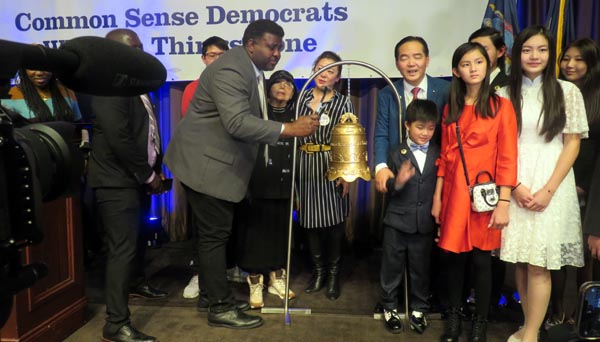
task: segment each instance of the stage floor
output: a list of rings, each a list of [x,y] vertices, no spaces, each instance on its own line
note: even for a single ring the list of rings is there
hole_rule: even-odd
[[[145,333],[158,337],[161,342],[183,341],[278,341],[438,341],[444,326],[439,314],[429,315],[430,328],[422,335],[409,330],[397,335],[387,332],[381,320],[374,319],[374,308],[378,298],[378,279],[380,253],[376,250],[364,252],[355,252],[348,250],[344,257],[342,276],[342,296],[336,301],[329,301],[322,292],[309,295],[302,292],[310,275],[305,257],[294,254],[290,279],[291,287],[297,294],[297,298],[290,302],[290,308],[310,309],[310,315],[295,313],[291,315],[291,324],[286,326],[283,314],[262,313],[258,310],[250,310],[250,314],[262,316],[266,323],[260,328],[248,330],[235,330],[208,327],[205,314],[195,311],[196,299],[183,299],[182,292],[193,271],[188,265],[191,253],[191,242],[167,243],[160,248],[148,250],[146,271],[152,284],[157,287],[168,290],[170,294],[166,299],[154,300],[130,299],[133,325]],[[86,293],[89,300],[88,323],[69,337],[65,342],[96,341],[100,339],[105,316],[103,293],[104,282],[102,261],[86,270]],[[499,314],[488,325],[488,342],[504,341],[521,325],[521,316],[517,304],[501,309]],[[231,283],[237,298],[248,300],[248,285],[239,283]],[[282,302],[279,298],[264,291],[265,307],[282,307]],[[470,321],[463,323],[463,340],[467,340],[470,329]],[[507,283],[512,282],[512,274],[507,274]],[[565,301],[572,306],[575,298]]]

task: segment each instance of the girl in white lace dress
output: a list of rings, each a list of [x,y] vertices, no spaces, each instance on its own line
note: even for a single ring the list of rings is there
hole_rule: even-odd
[[[583,255],[579,209],[572,167],[579,151],[580,139],[587,137],[588,128],[583,98],[580,91],[574,84],[556,79],[555,65],[556,55],[554,42],[548,30],[541,26],[533,26],[522,31],[517,38],[513,47],[513,61],[509,86],[500,90],[501,95],[508,97],[513,102],[520,130],[518,166],[518,182],[512,193],[513,199],[510,210],[511,222],[502,232],[501,259],[516,264],[516,280],[525,319],[523,327],[509,338],[509,342],[535,342],[549,302],[551,286],[549,269],[558,269],[564,265],[583,266]]]

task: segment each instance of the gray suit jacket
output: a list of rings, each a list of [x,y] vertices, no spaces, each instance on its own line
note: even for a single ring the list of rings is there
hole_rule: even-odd
[[[176,178],[195,191],[231,202],[238,202],[242,200],[247,190],[248,183],[257,157],[259,143],[275,144],[281,133],[281,123],[262,120],[256,74],[251,60],[243,47],[235,47],[206,68],[200,77],[200,81],[185,117],[179,124],[167,149],[164,160]]]

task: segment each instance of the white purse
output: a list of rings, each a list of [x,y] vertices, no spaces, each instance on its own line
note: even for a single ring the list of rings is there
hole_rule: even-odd
[[[470,189],[471,203],[471,207],[473,211],[478,212],[485,212],[494,210],[498,203],[499,197],[499,189],[496,185],[491,175],[488,171],[480,171],[476,177],[475,183]],[[479,182],[479,176],[483,174],[487,174],[490,180],[490,181],[482,183]]]
[[[462,162],[466,181],[470,196],[471,202],[471,209],[475,212],[484,212],[493,211],[497,206],[499,199],[499,189],[496,185],[491,173],[485,170],[479,172],[476,177],[475,183],[471,188],[465,159],[461,141],[459,126],[457,120],[456,127],[457,141]],[[479,177],[483,174],[487,174],[489,181],[482,183],[479,182]]]

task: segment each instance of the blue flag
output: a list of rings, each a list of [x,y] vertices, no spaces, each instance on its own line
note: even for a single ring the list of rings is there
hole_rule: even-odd
[[[574,13],[572,1],[568,0],[551,0],[547,15],[546,26],[553,34],[556,41],[557,49],[557,54],[560,54],[563,47],[576,39],[575,32],[575,26]]]
[[[483,20],[482,27],[491,27],[502,33],[507,50],[506,54],[505,63],[506,71],[510,70],[512,49],[514,41],[519,31],[520,31],[518,21],[517,0],[489,0]]]

